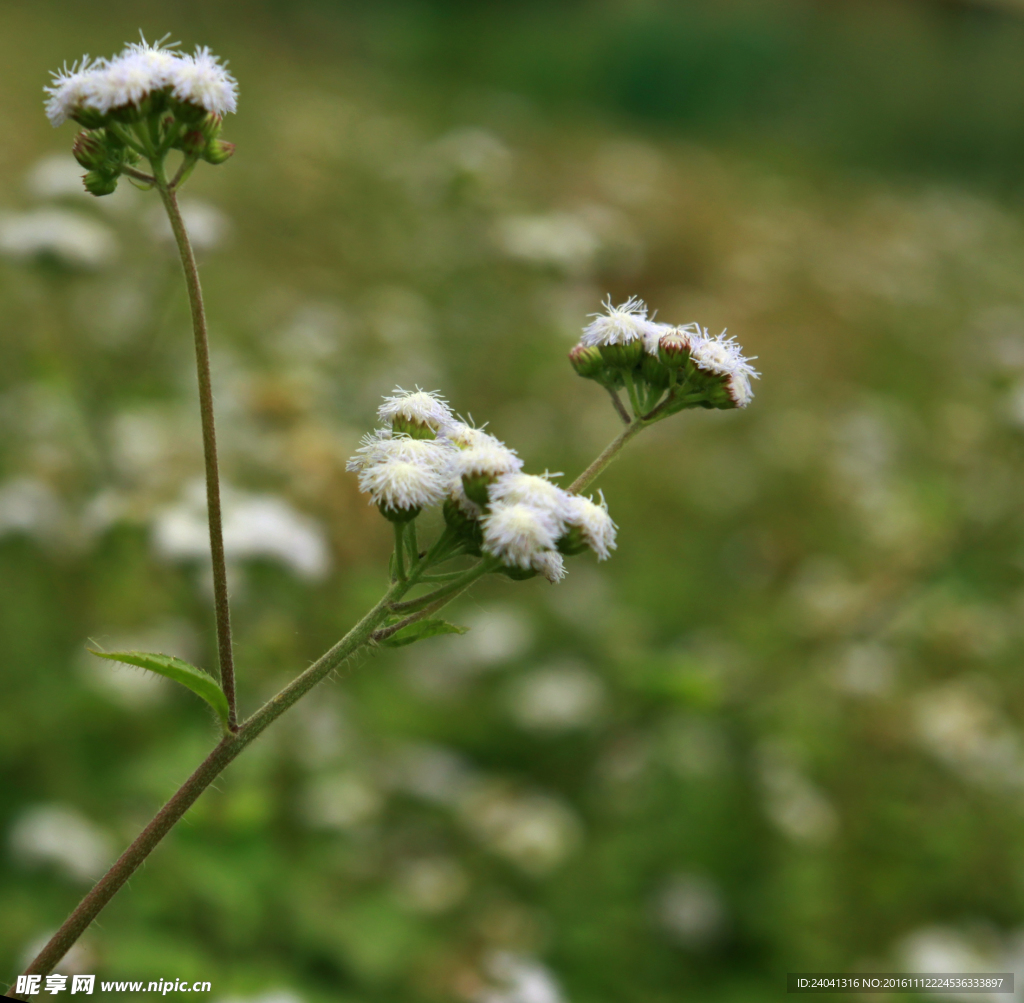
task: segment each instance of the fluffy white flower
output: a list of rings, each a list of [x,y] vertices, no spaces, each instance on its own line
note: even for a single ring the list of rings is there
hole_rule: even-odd
[[[237,82],[206,46],[197,48],[194,55],[182,57],[176,66],[172,82],[174,96],[180,100],[203,107],[206,111],[220,115],[235,112],[237,107]]]
[[[58,126],[82,109],[88,109],[105,114],[114,109],[138,104],[153,92],[171,89],[175,97],[220,115],[235,111],[237,104],[237,82],[207,47],[201,47],[191,56],[143,40],[139,43],[130,43],[113,59],[92,60],[88,57],[53,74],[54,82],[44,89],[47,95],[46,112],[53,125]]]
[[[553,584],[561,580],[566,574],[562,555],[556,551],[546,550],[534,555],[531,561],[531,567]]]
[[[435,392],[422,391],[406,392],[400,387],[396,387],[395,395],[385,397],[384,402],[378,410],[378,416],[383,422],[392,423],[397,419],[403,419],[408,422],[438,430],[452,421],[452,414],[446,402]]]
[[[44,87],[44,91],[48,96],[45,107],[47,116],[55,127],[64,123],[75,111],[86,103],[90,96],[98,76],[106,67],[107,63],[104,59],[94,60],[85,55],[81,60],[52,73],[54,79],[51,85]]]
[[[516,504],[529,505],[550,513],[561,522],[569,497],[562,488],[552,483],[547,477],[531,475],[517,472],[502,475],[490,486],[488,494],[492,502],[509,505]]]
[[[347,468],[350,472],[360,472],[374,464],[389,462],[410,462],[434,468],[447,476],[453,455],[451,447],[440,441],[414,439],[405,435],[393,435],[390,429],[379,429],[363,437],[355,455],[348,461]]]
[[[444,468],[413,461],[393,458],[366,466],[359,475],[359,486],[361,491],[370,495],[370,502],[394,510],[420,509],[438,503],[445,496],[448,483]]]
[[[638,340],[644,341],[645,345],[652,338],[656,341],[662,332],[662,326],[647,318],[647,308],[643,301],[632,296],[627,302],[617,307],[612,307],[610,297],[605,304],[606,315],[596,314],[592,322],[584,329],[581,342],[585,347],[595,346],[625,344]]]
[[[170,85],[176,64],[182,62],[182,56],[172,51],[143,44],[130,44],[101,71],[96,73],[90,88],[88,104],[102,112],[130,105],[138,105],[147,96]]]
[[[554,515],[530,505],[517,503],[493,505],[482,521],[484,551],[503,560],[506,564],[526,569],[533,567],[533,562],[542,551],[554,550],[556,540],[560,534],[560,523]]]
[[[117,242],[109,228],[87,215],[62,209],[40,209],[0,217],[0,254],[23,259],[49,255],[68,265],[85,268],[99,267],[113,258],[117,252]]]
[[[677,332],[677,328],[672,325],[652,322],[648,322],[648,325],[641,335],[646,353],[652,355],[657,355],[662,338]]]
[[[391,436],[386,429],[364,437],[363,444],[349,462],[348,470],[359,473],[359,486],[361,491],[371,496],[371,503],[394,509],[422,508],[439,502],[445,495],[450,481],[453,447],[437,440],[419,440],[404,436]]]
[[[454,456],[453,465],[455,476],[496,476],[517,471],[522,468],[523,462],[513,451],[495,438],[488,435],[486,439],[459,451]]]
[[[576,495],[569,495],[566,499],[563,518],[567,525],[578,528],[586,542],[597,555],[599,560],[606,560],[610,555],[610,551],[616,547],[616,525],[610,517],[603,495],[600,496],[600,504],[594,503],[591,499]]]
[[[448,440],[461,449],[469,448],[500,441],[483,430],[473,427],[461,421],[448,421],[440,428],[438,435]]]
[[[693,337],[690,350],[693,363],[701,370],[726,377],[726,388],[737,407],[745,407],[754,396],[750,386],[750,379],[761,375],[748,363],[753,360],[743,356],[741,346],[731,337],[727,338],[724,331],[719,335],[711,339],[704,331],[700,337]]]

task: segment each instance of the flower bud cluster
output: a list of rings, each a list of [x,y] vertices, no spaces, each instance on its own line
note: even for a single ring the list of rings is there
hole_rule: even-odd
[[[237,82],[207,47],[200,47],[191,55],[143,41],[126,45],[120,54],[110,59],[83,59],[53,74],[53,83],[46,88],[46,113],[55,127],[72,118],[86,129],[76,137],[72,153],[87,172],[84,179],[86,189],[97,196],[113,192],[123,171],[138,162],[140,152],[160,157],[175,148],[194,160],[202,159],[214,165],[227,161],[235,147],[220,138],[223,116],[237,109]]]
[[[723,332],[714,338],[696,323],[677,326],[656,322],[648,317],[646,304],[632,296],[627,302],[615,307],[607,300],[604,314],[598,314],[584,330],[580,341],[569,353],[570,362],[579,375],[596,381],[613,391],[626,385],[636,406],[642,399],[649,407],[638,407],[639,413],[648,412],[665,395],[661,410],[670,414],[687,407],[697,407],[729,409],[746,407],[753,397],[750,381],[758,376],[736,341]]]
[[[397,389],[379,409],[379,417],[389,425],[365,437],[347,469],[359,475],[359,487],[391,522],[406,522],[417,517],[423,509],[442,502],[446,525],[465,553],[498,557],[509,577],[526,578],[539,573],[554,583],[565,575],[563,557],[591,549],[603,561],[615,547],[616,528],[602,496],[599,502],[564,491],[546,475],[538,476],[522,473],[523,461],[510,448],[490,434],[456,419],[445,401],[435,393]]]

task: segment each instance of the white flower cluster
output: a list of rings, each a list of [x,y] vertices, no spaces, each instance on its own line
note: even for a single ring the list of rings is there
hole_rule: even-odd
[[[198,47],[191,56],[157,44],[151,45],[143,41],[126,45],[120,54],[110,59],[91,59],[87,57],[54,73],[53,84],[45,88],[47,95],[46,112],[52,124],[57,126],[85,111],[106,115],[115,110],[131,106],[135,107],[152,94],[164,91],[176,100],[222,116],[237,109],[237,82],[207,47]]]
[[[645,303],[637,297],[632,297],[617,307],[606,301],[604,314],[596,314],[583,333],[579,344],[585,348],[604,348],[637,344],[638,350],[642,345],[642,353],[656,360],[686,359],[701,373],[722,378],[724,388],[734,407],[745,408],[753,398],[750,380],[761,375],[750,366],[750,359],[744,356],[738,343],[724,332],[713,337],[696,323],[678,326],[656,322],[649,317]],[[642,364],[643,355],[639,355],[636,364]]]
[[[507,567],[538,572],[554,582],[565,576],[562,552],[577,553],[588,547],[603,561],[615,547],[616,528],[602,496],[599,504],[585,497],[570,494],[552,482],[549,477],[522,473],[523,460],[496,437],[456,419],[439,395],[421,390],[407,393],[398,388],[379,409],[379,417],[393,425],[366,436],[347,468],[359,475],[359,489],[388,514],[404,513],[411,519],[422,509],[449,499],[467,526],[477,528],[482,552],[501,559]],[[406,429],[432,429],[433,438],[412,437]]]

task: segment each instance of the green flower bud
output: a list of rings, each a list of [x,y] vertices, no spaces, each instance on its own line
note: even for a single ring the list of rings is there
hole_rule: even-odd
[[[235,144],[215,138],[208,141],[201,155],[204,160],[213,165],[219,165],[224,163],[232,156],[235,151]]]
[[[520,581],[527,580],[536,576],[537,571],[531,568],[524,568],[506,565],[499,569],[499,571],[513,581]]]
[[[589,549],[589,544],[584,537],[582,528],[572,525],[564,535],[557,540],[556,547],[559,552],[567,556],[575,556],[580,554]]]
[[[72,149],[73,155],[80,165],[88,170],[93,170],[101,167],[109,158],[109,150],[100,135],[92,131],[82,131],[76,137]]]
[[[83,183],[87,191],[97,197],[111,194],[116,190],[119,177],[118,173],[105,170],[90,170],[83,176]]]
[[[435,430],[427,424],[409,419],[399,414],[394,417],[391,425],[395,434],[407,434],[410,438],[427,440],[436,438]]]
[[[98,129],[103,127],[108,122],[108,116],[93,108],[82,107],[69,114],[71,118],[86,129]]]
[[[690,360],[690,341],[685,335],[678,331],[674,331],[660,337],[658,345],[658,357],[662,364],[670,369],[676,369],[684,367]]]
[[[578,375],[585,378],[599,379],[605,367],[605,363],[602,357],[600,349],[595,346],[586,346],[578,344],[569,351],[569,360]]]
[[[199,130],[207,140],[212,140],[218,138],[222,129],[223,124],[223,120],[222,116],[211,112],[206,115],[199,124]]]
[[[641,377],[652,387],[662,389],[668,386],[671,376],[669,370],[663,365],[658,356],[645,354],[641,366]]]
[[[625,343],[609,344],[601,345],[599,351],[606,365],[615,369],[632,370],[640,366],[644,353],[643,343],[639,338]]]
[[[188,155],[197,156],[201,156],[205,150],[209,139],[198,129],[191,129],[182,133],[173,145],[178,149]]]
[[[489,487],[497,478],[491,474],[478,474],[473,476],[464,474],[462,478],[463,488],[467,497],[482,508],[486,508],[489,503]]]
[[[421,508],[417,507],[405,509],[395,509],[383,504],[377,505],[382,515],[389,521],[395,523],[406,523],[415,519],[421,513]]]

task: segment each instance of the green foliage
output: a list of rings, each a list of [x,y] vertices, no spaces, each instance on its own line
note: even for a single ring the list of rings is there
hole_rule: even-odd
[[[98,657],[131,665],[151,671],[181,684],[203,699],[217,714],[226,730],[228,724],[229,714],[227,699],[219,683],[205,671],[175,657],[163,654],[132,651],[108,652],[90,648],[90,653]]]
[[[434,618],[421,620],[410,624],[381,641],[382,646],[395,648],[405,646],[429,638],[445,634],[465,634],[469,628],[452,624],[442,619]],[[398,618],[394,618],[389,622],[384,623],[384,628],[398,622]]]

